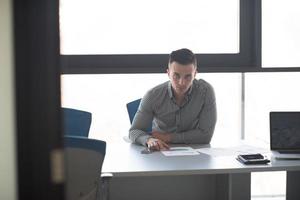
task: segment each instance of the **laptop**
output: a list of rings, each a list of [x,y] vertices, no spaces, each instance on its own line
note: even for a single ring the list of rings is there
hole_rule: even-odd
[[[270,112],[270,144],[272,152],[276,159],[286,159],[284,160],[292,159],[292,160],[296,159],[300,159],[300,112]]]

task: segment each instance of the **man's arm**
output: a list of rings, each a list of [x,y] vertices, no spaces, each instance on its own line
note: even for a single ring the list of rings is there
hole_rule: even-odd
[[[196,129],[189,130],[185,132],[177,133],[170,134],[170,142],[173,143],[191,143],[206,144],[210,143],[215,127],[217,118],[216,103],[214,91],[212,87],[211,86],[207,89],[206,93],[204,106],[199,117],[199,121]]]
[[[151,136],[148,132],[147,134],[147,129],[152,125],[153,115],[151,96],[150,92],[147,92],[143,98],[142,99],[139,107],[136,113],[129,131],[129,138],[132,142],[140,144],[146,146],[146,143]]]

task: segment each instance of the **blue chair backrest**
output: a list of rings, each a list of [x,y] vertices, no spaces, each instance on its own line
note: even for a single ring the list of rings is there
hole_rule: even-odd
[[[81,199],[100,199],[101,193],[101,173],[102,167],[106,152],[106,142],[100,140],[92,139],[84,137],[76,136],[64,136],[65,151],[66,177],[67,177],[66,188],[66,194],[67,200]]]
[[[137,100],[130,102],[125,106],[127,106],[127,110],[129,115],[130,123],[132,124],[134,117],[138,109],[139,105],[141,101],[141,99],[137,99]]]
[[[63,108],[62,111],[63,111],[64,129],[64,133],[65,135],[80,136],[88,137],[89,132],[91,124],[92,116],[93,115],[89,112],[79,110],[68,108]]]
[[[127,110],[129,115],[130,123],[132,124],[134,117],[137,111],[141,101],[141,99],[136,99],[138,100],[135,100],[131,102],[127,103]],[[152,125],[149,125],[148,130],[147,128],[147,132],[151,132],[152,130]]]
[[[79,136],[64,136],[64,141],[65,147],[68,147],[85,149],[93,151],[95,151],[102,154],[104,156],[106,153],[106,142],[101,140],[88,138]]]

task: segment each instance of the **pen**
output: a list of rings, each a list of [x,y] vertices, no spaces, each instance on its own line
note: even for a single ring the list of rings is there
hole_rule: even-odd
[[[147,151],[147,153],[151,153],[152,152],[151,148],[151,144],[148,144],[146,148],[145,147],[145,151]]]

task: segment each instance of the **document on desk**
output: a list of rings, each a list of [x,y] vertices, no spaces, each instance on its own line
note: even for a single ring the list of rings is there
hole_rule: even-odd
[[[168,150],[165,150],[161,151],[163,155],[168,156],[186,156],[195,155],[199,155],[200,153],[194,149],[190,147],[172,147]]]
[[[214,157],[223,156],[229,156],[235,155],[239,154],[235,151],[231,149],[223,148],[199,148],[201,149],[197,149],[197,151]]]
[[[236,156],[240,154],[249,154],[260,153],[264,153],[268,152],[267,150],[262,148],[254,147],[247,145],[242,145],[238,146],[225,148],[214,148],[212,147],[208,148],[204,148],[194,149],[197,151],[214,157],[223,156]]]

